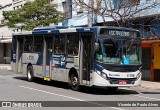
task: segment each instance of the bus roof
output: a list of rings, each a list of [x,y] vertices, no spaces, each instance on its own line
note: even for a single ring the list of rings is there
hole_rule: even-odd
[[[32,33],[35,34],[45,34],[58,33],[68,33],[81,32],[97,32],[92,30],[94,29],[86,27],[69,27],[67,28],[53,28],[47,29],[43,30],[45,29],[40,30],[42,29],[38,30],[34,31],[33,29]]]
[[[11,35],[32,35],[32,31],[23,31],[21,32],[15,32]]]
[[[138,31],[138,30],[130,28],[121,27],[109,26],[101,26],[85,27],[71,27],[57,26],[54,26],[50,27],[41,27],[35,28],[31,31],[17,32],[12,34],[15,35],[30,35],[34,34],[32,35],[44,34],[59,33],[67,33],[82,32],[92,32],[96,34],[97,34],[99,29],[101,28],[114,29],[122,30],[131,31]]]
[[[60,29],[64,29],[69,27],[61,26],[50,26],[48,27],[38,27],[33,29],[33,31],[36,31],[47,30]]]
[[[121,30],[132,31],[138,31],[138,30],[131,28],[127,27],[123,27],[113,26],[92,26],[95,28],[100,28],[98,29],[102,28],[115,29]]]

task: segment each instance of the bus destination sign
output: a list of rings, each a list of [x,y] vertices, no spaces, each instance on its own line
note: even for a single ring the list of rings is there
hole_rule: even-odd
[[[130,31],[120,30],[113,30],[109,29],[101,28],[100,33],[102,35],[114,36],[127,37],[136,37],[137,36],[137,32]]]
[[[108,30],[108,35],[115,36],[120,36],[129,37],[130,35],[130,33],[125,31],[121,31],[113,30]]]

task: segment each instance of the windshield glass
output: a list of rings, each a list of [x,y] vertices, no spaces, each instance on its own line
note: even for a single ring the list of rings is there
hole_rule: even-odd
[[[134,65],[141,64],[141,59],[140,61],[141,55],[141,48],[140,41],[129,38],[123,39],[113,39],[109,38],[111,39],[99,39],[99,49],[96,53],[96,59],[101,62],[111,64],[123,64]]]

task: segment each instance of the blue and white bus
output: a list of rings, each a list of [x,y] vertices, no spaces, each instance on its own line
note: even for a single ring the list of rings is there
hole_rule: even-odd
[[[86,27],[71,27],[73,28],[65,27],[60,27],[57,26],[53,27],[46,27],[36,28],[31,31],[22,32],[18,32],[13,34],[12,47],[11,64],[12,70],[18,73],[22,73],[27,75],[28,81],[32,81],[35,77],[42,78],[49,81],[52,80],[65,82],[69,83],[70,87],[74,90],[78,90],[80,85],[89,86],[95,86],[106,87],[112,90],[115,90],[119,87],[127,87],[136,86],[140,85],[141,77],[141,53],[141,39],[139,31],[134,29],[119,27],[102,26]]]

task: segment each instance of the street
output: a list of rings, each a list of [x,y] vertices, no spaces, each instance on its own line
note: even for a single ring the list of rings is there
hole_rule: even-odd
[[[87,104],[92,103],[93,107],[84,107],[85,105],[81,107],[76,107],[76,110],[82,110],[80,109],[86,110],[87,109],[102,110],[106,109],[109,110],[159,110],[160,108],[158,107],[117,107],[104,107],[105,105],[100,103],[102,102],[101,101],[150,101],[160,101],[160,90],[148,89],[140,87],[136,87],[126,88],[125,87],[121,88],[114,92],[108,91],[107,89],[101,88],[95,88],[83,87],[83,89],[78,92],[76,91],[71,90],[66,83],[52,81],[50,82],[45,81],[36,78],[34,82],[29,82],[27,81],[25,76],[18,74],[16,74],[9,70],[5,69],[0,69],[0,101],[64,101],[64,103],[68,101],[97,101],[94,103],[90,102],[86,102]],[[62,109],[75,109],[74,104],[72,108],[68,107],[63,107],[64,106],[56,108],[48,107],[45,109]],[[40,110],[45,108],[43,108],[27,108],[25,109],[34,110]],[[22,109],[20,108],[10,108],[11,110],[14,109]]]

